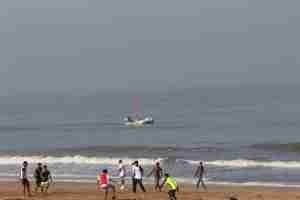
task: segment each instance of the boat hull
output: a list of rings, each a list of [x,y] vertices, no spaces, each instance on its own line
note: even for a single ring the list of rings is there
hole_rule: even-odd
[[[127,120],[125,123],[126,126],[131,127],[144,127],[146,125],[152,125],[154,124],[154,120],[151,118],[146,118],[141,120],[129,121]]]
[[[135,128],[144,127],[144,124],[143,123],[135,122],[126,122],[125,124],[126,126]]]

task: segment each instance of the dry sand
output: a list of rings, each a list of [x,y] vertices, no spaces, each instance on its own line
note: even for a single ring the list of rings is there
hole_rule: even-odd
[[[296,188],[248,187],[215,186],[209,185],[208,193],[201,190],[195,190],[194,186],[186,185],[180,185],[180,191],[177,195],[179,200],[225,200],[232,196],[240,200],[300,200],[300,191]],[[51,187],[48,195],[36,194],[32,197],[28,197],[25,199],[36,200],[44,199],[47,200],[100,200],[104,199],[103,192],[96,190],[96,184],[76,183],[57,183]],[[117,199],[122,200],[144,199],[145,200],[167,200],[168,196],[166,190],[160,193],[154,192],[152,187],[148,184],[147,188],[148,192],[143,195],[143,193],[139,192],[135,195],[131,191],[119,192],[117,194]],[[21,184],[14,182],[2,182],[0,185],[0,200],[16,200],[23,199]]]

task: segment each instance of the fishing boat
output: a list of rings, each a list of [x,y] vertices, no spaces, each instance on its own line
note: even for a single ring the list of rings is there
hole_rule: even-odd
[[[143,127],[147,125],[152,125],[154,124],[154,120],[151,116],[141,117],[140,116],[138,113],[139,113],[139,100],[136,96],[133,101],[133,106],[135,115],[134,116],[136,117],[130,116],[128,116],[124,118],[125,125],[129,127]]]
[[[153,125],[154,123],[154,119],[151,117],[146,117],[142,119],[134,118],[133,118],[129,116],[128,116],[124,118],[125,124],[126,126],[133,127],[142,127],[146,125]]]

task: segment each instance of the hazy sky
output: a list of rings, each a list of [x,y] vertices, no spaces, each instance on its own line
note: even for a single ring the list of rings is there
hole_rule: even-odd
[[[300,0],[294,0],[147,0],[27,0],[0,0],[0,93],[11,91],[53,91],[78,89],[133,88],[162,88],[170,86],[185,87],[193,87],[198,85],[213,84],[262,83],[298,83],[300,72],[299,60],[300,44]]]

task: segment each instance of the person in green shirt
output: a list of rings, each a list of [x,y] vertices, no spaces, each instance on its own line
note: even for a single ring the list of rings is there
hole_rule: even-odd
[[[169,198],[171,200],[177,200],[176,195],[176,190],[178,193],[179,189],[179,188],[176,182],[176,180],[167,173],[163,176],[165,177],[163,182],[160,187],[161,189],[164,185],[168,185],[167,186],[169,190],[168,192]]]

